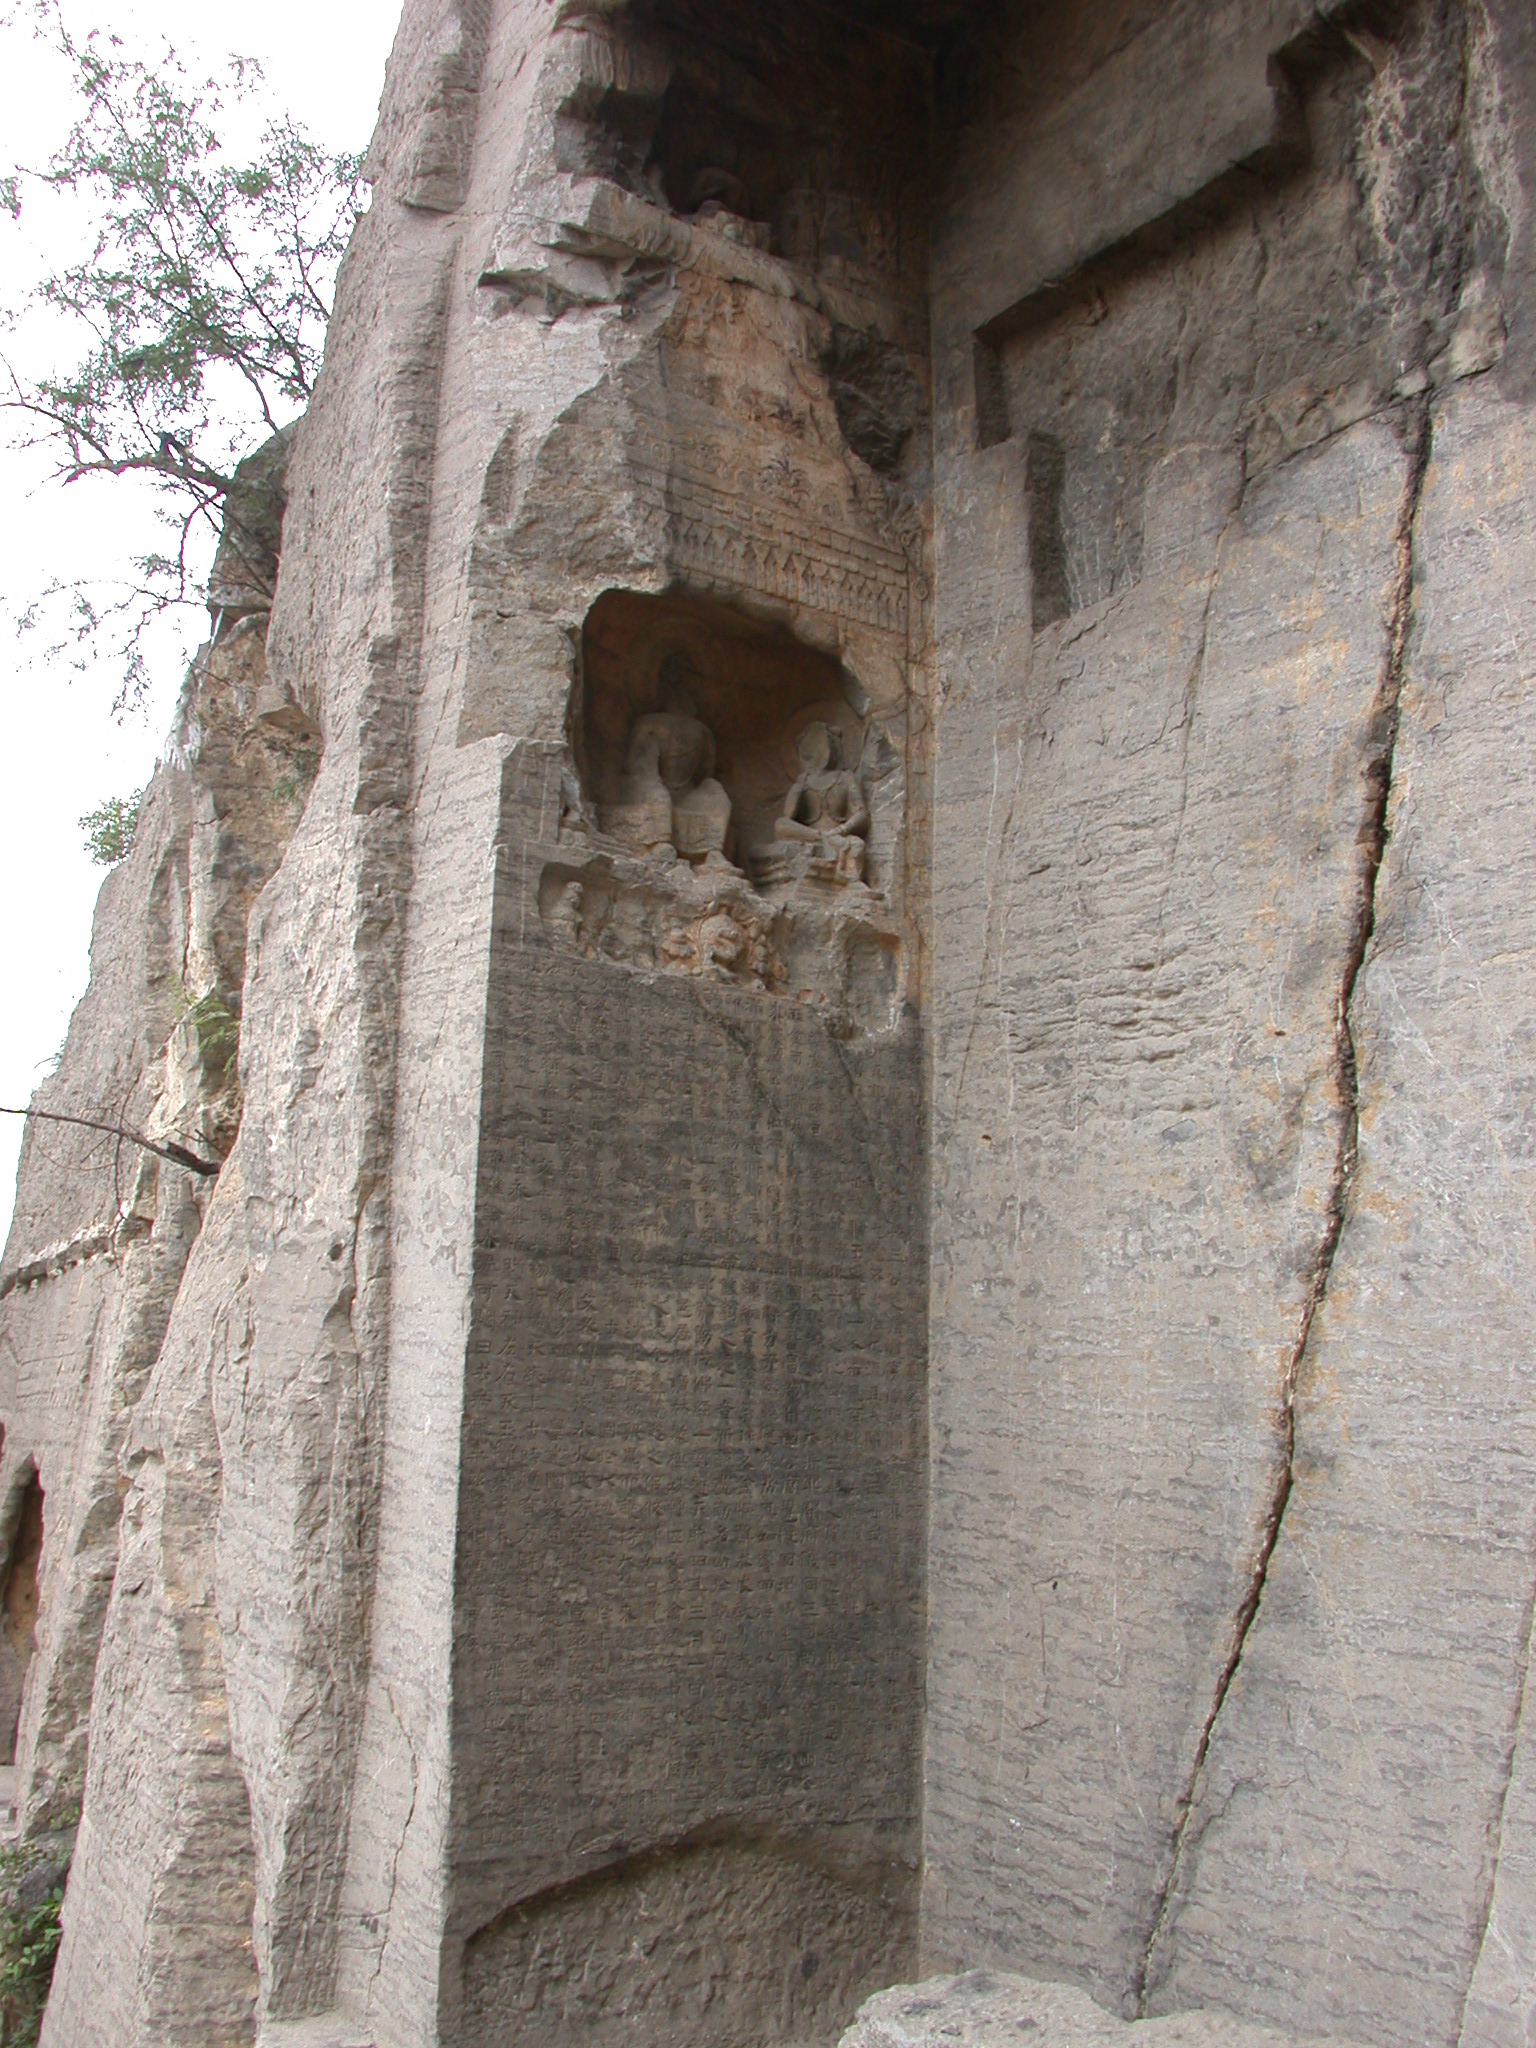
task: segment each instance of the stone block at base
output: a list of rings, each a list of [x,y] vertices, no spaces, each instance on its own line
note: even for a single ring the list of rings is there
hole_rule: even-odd
[[[839,2048],[1323,2048],[1320,2042],[1248,2024],[1223,2011],[1199,2010],[1128,2022],[1106,2011],[1078,1988],[980,1968],[963,1974],[892,1987],[868,1999],[843,2037]],[[1335,2041],[1330,2048],[1350,2048],[1350,2044]]]

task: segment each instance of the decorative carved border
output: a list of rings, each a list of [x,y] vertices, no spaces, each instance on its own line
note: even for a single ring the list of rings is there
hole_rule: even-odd
[[[718,586],[750,591],[886,631],[905,640],[908,630],[909,566],[903,550],[842,529],[809,523],[778,500],[757,498],[685,475],[652,473],[642,479],[647,525],[656,528],[657,551],[679,571]]]

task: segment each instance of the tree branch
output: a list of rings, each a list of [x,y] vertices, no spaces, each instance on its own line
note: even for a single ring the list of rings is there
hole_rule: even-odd
[[[0,1106],[0,1115],[39,1119],[94,1131],[124,1140],[185,1169],[206,1177],[217,1176],[223,1163],[206,1161],[174,1141],[161,1145],[124,1126],[37,1109],[21,1110]]]

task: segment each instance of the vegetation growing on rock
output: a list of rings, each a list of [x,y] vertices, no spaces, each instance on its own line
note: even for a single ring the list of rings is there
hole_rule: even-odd
[[[86,847],[93,861],[102,866],[115,866],[128,854],[136,830],[143,793],[142,789],[126,798],[109,798],[82,816],[78,823],[85,836]]]
[[[68,1854],[43,1844],[17,1844],[0,1848],[0,2048],[32,2048],[39,2034],[60,1939],[60,1915],[69,1861]]]

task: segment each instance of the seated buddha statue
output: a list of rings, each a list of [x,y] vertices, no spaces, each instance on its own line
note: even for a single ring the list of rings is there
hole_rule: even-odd
[[[684,667],[670,663],[662,672],[661,708],[637,717],[630,735],[623,788],[619,802],[604,810],[603,827],[642,853],[658,853],[664,846],[691,860],[702,860],[712,853],[724,855],[731,815],[730,798],[714,775],[716,753],[714,736],[699,717]]]
[[[796,741],[802,770],[788,792],[781,817],[774,822],[777,840],[810,846],[809,871],[823,879],[850,881],[863,880],[871,813],[859,774],[840,765],[837,737],[827,725],[816,720],[805,727]]]

